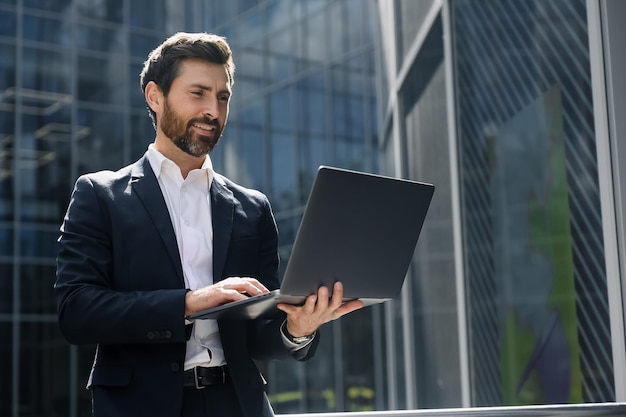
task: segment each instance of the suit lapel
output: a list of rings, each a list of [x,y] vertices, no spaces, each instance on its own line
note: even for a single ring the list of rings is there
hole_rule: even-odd
[[[182,283],[184,285],[183,273],[175,234],[167,207],[157,180],[150,166],[148,159],[145,156],[135,163],[132,169],[130,184],[143,204],[145,209],[158,231],[166,248],[167,254],[174,265]]]
[[[222,275],[230,242],[233,224],[234,200],[232,192],[222,183],[220,177],[215,177],[212,182],[210,192],[211,200],[213,231],[213,276],[216,283],[224,278]]]

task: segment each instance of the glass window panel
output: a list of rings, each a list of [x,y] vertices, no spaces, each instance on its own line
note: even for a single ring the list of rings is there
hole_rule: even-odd
[[[601,205],[599,199],[598,173],[586,9],[586,1],[477,2],[461,0],[452,2],[456,83],[460,92],[457,101],[461,196],[466,246],[464,255],[467,275],[472,396],[472,405],[537,404],[615,401],[614,378]]]
[[[235,16],[237,12],[236,5],[237,5],[236,1],[220,1],[214,3],[215,7],[215,15],[220,17],[220,20],[223,22],[229,21]]]
[[[0,404],[4,404],[7,416],[10,409],[9,404],[12,404],[13,382],[12,378],[13,376],[13,348],[12,343],[13,339],[12,324],[9,322],[0,322]],[[0,297],[1,299],[4,290],[2,282],[2,278],[0,278],[0,288],[3,288],[0,292]],[[0,310],[7,304],[0,304]],[[3,266],[0,264],[0,271],[2,271]],[[5,277],[3,273],[0,277]]]
[[[138,0],[130,2],[130,26],[139,27],[161,31],[166,30],[165,26],[166,18],[170,17],[165,0]],[[153,48],[157,46],[156,43]]]
[[[328,50],[330,57],[336,59],[346,52],[347,40],[345,33],[346,22],[347,17],[345,14],[345,2],[327,2],[328,6],[326,12],[328,23],[327,27],[328,27],[329,32],[327,36],[334,41],[328,43]],[[353,22],[351,15],[349,18],[351,23]],[[324,36],[321,33],[320,36]]]
[[[240,105],[245,106],[238,112],[229,117],[234,122],[238,124],[244,124],[247,126],[255,126],[260,129],[265,123],[265,111],[264,100],[261,98],[254,98],[256,99],[249,100]],[[261,133],[259,129],[257,135]]]
[[[78,97],[80,101],[96,102],[108,104],[115,104],[120,105],[123,101],[125,93],[123,80],[120,76],[120,68],[124,68],[125,61],[121,55],[111,55],[106,58],[99,58],[83,56],[79,56],[78,61]]]
[[[70,0],[24,0],[23,3],[26,8],[32,8],[49,11],[61,13],[69,15],[72,1]]]
[[[308,413],[340,411],[340,405],[342,398],[337,398],[342,393],[336,394],[337,381],[335,380],[334,369],[340,365],[336,359],[341,353],[334,349],[334,331],[333,327],[337,325],[336,322],[327,325],[320,328],[320,340],[314,361],[309,361],[304,363],[306,370],[306,394],[304,398],[305,402],[304,407],[296,411],[301,413],[305,411]]]
[[[398,4],[397,13],[399,26],[398,43],[402,51],[398,56],[398,61],[401,66],[402,60],[406,55],[412,44],[416,39],[418,31],[421,29],[427,15],[434,2],[433,0],[422,0],[418,1],[410,0],[400,0],[396,3]]]
[[[79,17],[82,17],[119,23],[123,21],[124,0],[76,0]]]
[[[24,106],[23,111],[29,114],[50,114],[69,104],[72,100],[69,94],[71,85],[70,78],[73,71],[69,52],[58,49],[54,51],[24,47],[23,52],[22,80],[24,89],[30,91],[22,91],[23,95],[22,101]]]
[[[124,127],[124,119],[123,114],[114,112],[109,112],[86,109],[79,109],[78,118],[80,125],[89,127],[85,135],[78,143],[78,174],[106,169],[116,170],[124,166],[123,151]]]
[[[70,25],[59,19],[47,18],[36,16],[24,15],[23,19],[24,29],[24,38],[30,40],[67,46],[71,44],[71,38]]]
[[[298,188],[300,191],[299,201],[301,206],[305,205],[312,185],[315,175],[320,165],[330,165],[331,161],[329,157],[328,142],[327,138],[323,135],[313,135],[311,136],[303,136],[299,146],[300,152],[300,165],[301,169],[298,175]]]
[[[306,39],[306,54],[308,60],[313,61],[317,64],[326,62],[326,48],[327,42],[325,42],[327,29],[325,14],[321,13],[316,14],[316,15],[309,17],[306,26],[307,32],[304,39]]]
[[[147,58],[150,52],[163,42],[164,38],[161,36],[148,35],[131,30],[130,39],[130,51],[132,57],[141,58],[142,62]]]
[[[342,352],[344,352],[342,372],[344,376],[344,411],[352,412],[365,411],[372,411],[376,409],[376,395],[383,395],[383,393],[375,393],[375,382],[376,378],[374,366],[376,362],[374,355],[373,325],[372,308],[365,308],[343,317],[338,323],[341,329]],[[346,356],[345,352],[350,352]]]
[[[147,104],[145,100],[145,96],[141,88],[140,79],[140,75],[143,68],[143,64],[138,63],[134,63],[129,66],[129,80],[130,90],[129,90],[131,105],[134,110],[145,109],[145,114],[149,119],[148,113]]]
[[[275,91],[270,94],[271,127],[274,128],[290,129],[293,125],[294,116],[291,91],[289,88],[285,88]]]
[[[16,33],[16,16],[14,12],[4,11],[0,11],[0,36],[15,37]]]
[[[342,140],[342,138],[338,138],[335,142],[335,149],[336,155],[335,159],[338,166],[348,169],[358,170],[362,171],[366,169],[364,165],[365,159],[365,150],[362,142],[360,143],[353,143],[347,140]]]
[[[154,141],[155,137],[155,131],[152,125],[151,119],[149,117],[146,110],[145,114],[141,115],[133,115],[131,118],[131,127],[130,125],[131,133],[131,160],[134,161],[143,155],[147,150],[148,145]]]
[[[239,164],[239,181],[241,181],[242,185],[257,189],[263,190],[265,179],[266,158],[265,153],[263,136],[259,130],[254,128],[244,127],[241,130],[241,138],[238,142],[239,151],[242,159]]]
[[[272,165],[272,204],[275,211],[289,210],[294,208],[296,188],[295,150],[296,140],[292,135],[282,132],[273,132],[271,136],[272,160],[274,162]]]
[[[13,111],[0,111],[0,220],[10,221],[14,213],[14,184],[13,180],[14,170],[14,166],[13,161],[15,137],[14,132],[14,121],[15,119]],[[12,104],[6,102],[7,108],[12,108]]]
[[[267,20],[268,18],[267,27],[274,31],[282,31],[284,27],[288,25],[291,20],[290,16],[292,8],[299,8],[300,3],[294,3],[289,0],[278,0],[271,3],[267,6]]]
[[[58,225],[41,226],[37,228],[23,226],[20,231],[20,255],[26,257],[31,257],[55,259],[57,254],[58,247],[56,241],[59,235],[59,226],[61,223],[64,212],[59,214]],[[0,237],[0,246],[3,239]],[[0,236],[3,230],[0,228]]]
[[[21,295],[20,305],[22,314],[52,314],[56,315],[56,300],[53,286],[55,279],[56,267],[52,265],[47,266],[39,265],[31,265],[23,264],[20,269]],[[21,232],[21,238],[27,237],[28,241],[33,242],[34,231],[30,230],[26,230]],[[48,238],[54,242],[55,237],[51,234],[48,234]],[[45,238],[43,235],[39,237]]]
[[[122,53],[124,46],[124,31],[117,29],[112,29],[90,25],[79,24],[77,27],[78,37],[78,44],[81,49],[88,50],[105,52]]]
[[[19,396],[20,408],[24,410],[21,415],[29,416],[52,415],[70,416],[70,389],[74,389],[70,383],[69,345],[65,342],[60,333],[56,322],[22,322],[20,326],[20,350],[19,355],[20,361]]]
[[[22,199],[20,216],[22,220],[45,221],[58,224],[62,219],[68,199],[68,189],[71,165],[70,160],[70,139],[73,131],[69,122],[70,117],[68,108],[45,117],[34,115],[24,115],[22,125],[23,135],[20,140],[19,156],[18,161],[21,169],[20,192]],[[79,127],[74,134],[78,138],[83,132]]]
[[[0,263],[0,313],[7,314],[11,313],[13,308],[13,271],[12,264]],[[10,336],[8,339],[0,338],[0,340],[5,340],[9,341],[13,339]],[[0,380],[2,376],[0,373]]]
[[[0,224],[0,256],[13,256],[13,247],[14,243],[13,242],[14,236],[13,231],[13,227],[8,224]]]

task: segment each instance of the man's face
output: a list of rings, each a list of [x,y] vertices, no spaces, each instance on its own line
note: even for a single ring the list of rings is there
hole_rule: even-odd
[[[220,138],[226,123],[228,115],[231,90],[226,69],[223,65],[213,64],[198,60],[186,60],[181,63],[179,75],[175,78],[168,94],[164,99],[162,114],[157,116],[158,127],[176,146],[188,154],[197,157],[204,156],[212,150]]]

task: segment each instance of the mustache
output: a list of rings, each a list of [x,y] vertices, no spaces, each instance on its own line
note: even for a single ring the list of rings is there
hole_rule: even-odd
[[[190,127],[194,124],[196,123],[200,123],[214,126],[218,128],[220,127],[219,121],[216,118],[202,117],[200,118],[191,119],[188,123],[188,127]]]

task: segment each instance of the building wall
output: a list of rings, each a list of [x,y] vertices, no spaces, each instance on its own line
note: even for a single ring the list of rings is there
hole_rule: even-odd
[[[412,360],[413,367],[397,367],[397,404],[401,407],[487,406],[615,401],[623,396],[623,302],[617,245],[624,232],[616,225],[614,191],[621,193],[620,176],[610,177],[609,159],[617,160],[619,135],[608,138],[620,119],[605,111],[606,101],[619,107],[624,95],[605,85],[605,62],[614,73],[624,55],[613,48],[619,26],[610,26],[609,10],[619,13],[618,2],[471,0],[420,2],[380,0],[377,5],[381,17],[380,82],[381,170],[387,173],[436,184],[437,188],[427,223],[416,250],[416,262],[400,306],[388,312],[396,329],[415,343],[395,344],[396,361]],[[411,21],[423,22],[418,29],[402,26]]]
[[[214,32],[228,37],[238,66],[228,127],[212,158],[218,171],[247,186],[255,187],[269,194],[280,229],[280,252],[285,265],[315,171],[322,164],[377,172],[377,128],[373,55],[375,19],[370,1],[240,0],[236,1],[114,0],[1,0],[0,13],[0,416],[56,415],[73,416],[89,414],[90,400],[85,386],[95,348],[69,346],[58,332],[53,288],[55,273],[56,239],[74,181],[82,173],[125,166],[143,154],[154,135],[139,86],[139,72],[148,53],[166,37],[179,30]],[[275,363],[262,365],[273,404],[279,413],[384,408],[382,392],[382,344],[372,329],[381,311],[376,307],[324,328],[318,357],[309,364]]]

